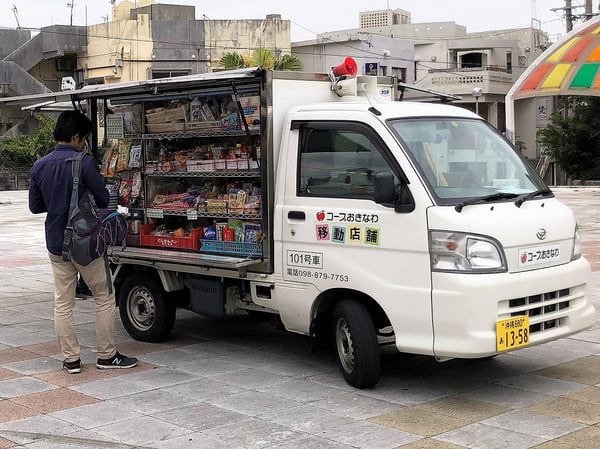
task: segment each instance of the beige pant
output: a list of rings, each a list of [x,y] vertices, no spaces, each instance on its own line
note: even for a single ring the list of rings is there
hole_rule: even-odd
[[[78,270],[93,294],[96,308],[96,338],[98,358],[109,358],[115,355],[116,351],[114,343],[114,322],[115,300],[114,294],[109,292],[109,285],[107,281],[107,276],[104,258],[98,258],[86,266],[81,266],[72,261],[64,262],[62,257],[49,253],[55,284],[55,298],[54,317],[56,333],[63,357],[68,363],[80,359],[80,348],[75,329],[73,311],[75,304],[75,296]]]

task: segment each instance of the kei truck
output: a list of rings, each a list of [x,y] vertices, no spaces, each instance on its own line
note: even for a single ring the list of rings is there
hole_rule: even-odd
[[[97,126],[92,146],[115,201],[130,219],[126,246],[109,249],[120,316],[126,330],[137,340],[156,342],[166,339],[174,326],[177,306],[220,319],[240,310],[277,317],[286,330],[331,342],[344,380],[356,388],[372,387],[380,379],[380,346],[392,341],[398,352],[433,356],[440,361],[456,358],[484,358],[561,338],[590,327],[596,319],[589,292],[590,265],[582,255],[575,214],[562,203],[508,140],[480,116],[460,107],[432,102],[396,101],[400,84],[392,77],[357,76],[349,61],[327,74],[275,71],[253,68],[126,83],[99,85],[6,101],[35,103],[65,102],[85,109]]]

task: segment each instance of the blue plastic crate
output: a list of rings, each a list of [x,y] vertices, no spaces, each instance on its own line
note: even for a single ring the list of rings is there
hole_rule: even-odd
[[[262,257],[262,245],[259,243],[252,243],[231,241],[207,240],[202,239],[200,251],[204,252],[223,253],[241,255],[255,257]]]

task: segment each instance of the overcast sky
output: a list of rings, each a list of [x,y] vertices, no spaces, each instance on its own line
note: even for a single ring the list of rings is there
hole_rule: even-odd
[[[158,3],[194,5],[196,9],[196,18],[201,19],[204,15],[210,19],[252,19],[263,18],[268,14],[279,14],[292,23],[292,41],[311,39],[318,33],[359,27],[359,11],[392,8],[406,9],[412,14],[412,23],[438,21],[453,21],[466,27],[469,32],[529,26],[532,16],[540,20],[542,29],[554,36],[564,33],[566,28],[563,11],[551,11],[565,6],[565,0],[347,0],[343,1],[303,0],[296,1],[284,0],[254,0],[250,1],[236,0],[162,0]],[[0,27],[15,28],[18,24],[12,7],[16,7],[19,24],[25,28],[38,28],[54,24],[69,24],[71,19],[71,9],[69,5],[73,4],[73,25],[100,24],[105,16],[111,16],[111,0],[0,0]],[[593,0],[593,12],[597,14],[599,0]],[[573,6],[583,5],[586,0],[572,0]],[[575,14],[585,12],[582,6],[574,10]]]

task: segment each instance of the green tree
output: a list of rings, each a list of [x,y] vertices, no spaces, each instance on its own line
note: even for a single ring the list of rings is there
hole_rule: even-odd
[[[555,113],[550,116],[548,127],[540,131],[541,143],[544,149],[544,154],[550,156],[565,170],[569,177],[582,180],[593,179],[600,179],[600,98],[588,96],[584,97],[578,96],[563,99],[562,109],[568,111],[568,114],[560,113]]]
[[[270,49],[258,48],[253,51],[252,54],[242,54],[231,52],[224,54],[219,63],[221,67],[227,70],[259,66],[268,69],[294,71],[298,71],[302,70],[302,63],[297,57],[287,54],[277,58],[275,57]]]
[[[297,57],[290,55],[286,54],[275,60],[274,65],[274,70],[291,71],[302,71],[302,63]]]
[[[243,57],[238,53],[232,52],[224,54],[220,60],[219,64],[226,70],[230,70],[237,69],[245,67],[245,62]]]
[[[47,115],[38,114],[35,116],[38,125],[38,129],[34,135],[20,135],[13,137],[8,137],[0,142],[0,164],[4,167],[12,168],[23,167],[30,167],[37,159],[46,154],[54,148],[55,144],[53,136],[53,130],[55,125],[55,121]]]

